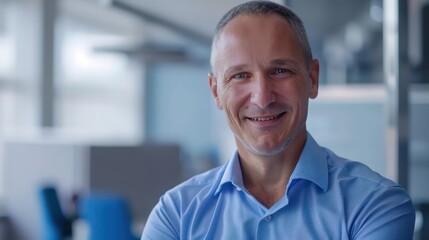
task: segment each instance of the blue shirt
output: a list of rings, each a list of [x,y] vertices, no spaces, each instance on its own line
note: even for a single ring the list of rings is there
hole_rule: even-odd
[[[319,146],[308,133],[307,140],[295,169],[292,174],[284,196],[274,205],[268,209],[261,204],[246,190],[243,181],[238,153],[225,165],[196,176],[175,187],[163,195],[150,214],[141,239],[163,240],[170,239],[328,239],[404,240],[412,239],[414,226],[415,212],[411,201],[405,190],[393,182],[381,176],[361,163],[349,161],[339,157],[330,151]]]

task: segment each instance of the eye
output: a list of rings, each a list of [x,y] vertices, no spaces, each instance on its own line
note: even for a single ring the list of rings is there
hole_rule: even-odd
[[[244,73],[240,73],[233,75],[232,78],[237,79],[243,79],[248,78],[248,74]]]
[[[293,71],[291,69],[287,68],[273,68],[273,69],[270,74],[271,74],[272,77],[277,78],[288,78],[292,76],[293,76]]]
[[[278,69],[274,69],[273,74],[277,74],[290,73],[291,71],[287,69],[281,68],[276,68]]]

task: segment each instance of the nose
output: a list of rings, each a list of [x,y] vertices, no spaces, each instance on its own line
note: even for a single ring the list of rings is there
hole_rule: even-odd
[[[268,77],[262,75],[254,78],[254,80],[252,83],[251,97],[250,102],[258,106],[263,109],[267,107],[272,103],[276,101],[276,100],[273,83]]]

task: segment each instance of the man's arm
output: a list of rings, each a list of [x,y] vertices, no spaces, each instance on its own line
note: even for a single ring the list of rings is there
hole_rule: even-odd
[[[174,202],[172,196],[167,194],[162,196],[160,200],[154,208],[149,216],[144,228],[141,240],[159,240],[157,239],[173,240],[180,239],[179,234],[179,223],[180,221],[178,208],[176,207]]]
[[[398,240],[412,240],[413,238],[415,215],[415,210],[409,197],[405,190],[398,186],[388,188],[384,191],[379,193],[375,196],[363,206],[359,219],[355,223],[355,228],[351,237],[351,239],[360,240],[377,240],[381,239]]]

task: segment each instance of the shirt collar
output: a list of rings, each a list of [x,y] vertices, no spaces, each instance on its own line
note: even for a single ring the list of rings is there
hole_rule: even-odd
[[[296,166],[292,174],[290,179],[289,184],[296,179],[304,179],[312,182],[319,186],[323,191],[327,191],[329,178],[328,173],[328,168],[327,157],[326,153],[317,143],[309,133],[307,133],[307,139],[300,157]]]
[[[220,192],[223,185],[227,183],[230,183],[239,189],[244,189],[243,177],[242,176],[241,167],[239,159],[239,156],[237,151],[235,151],[232,157],[229,162],[228,162],[224,172],[220,181],[214,193],[215,195],[219,193]]]
[[[326,154],[309,133],[307,131],[307,139],[300,157],[290,179],[289,184],[296,179],[303,179],[308,180],[314,183],[324,191],[326,191],[328,187],[328,169],[326,157]],[[219,183],[214,193],[216,195],[220,192],[223,185],[227,183],[230,183],[240,190],[245,189],[242,174],[238,153],[236,150],[227,165]]]

